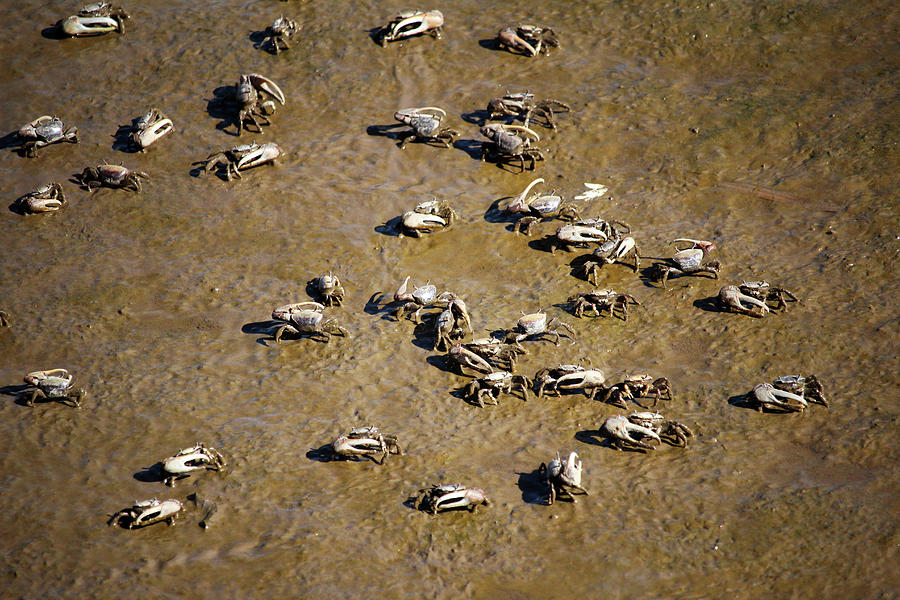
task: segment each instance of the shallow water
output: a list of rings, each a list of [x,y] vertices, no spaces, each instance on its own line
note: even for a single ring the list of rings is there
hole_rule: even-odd
[[[78,127],[81,143],[49,146],[34,160],[0,149],[0,189],[9,202],[51,179],[62,183],[70,204],[56,215],[1,214],[0,306],[14,322],[0,333],[0,485],[1,595],[9,597],[197,596],[408,597],[756,597],[896,597],[898,586],[897,291],[898,223],[898,19],[891,3],[595,3],[530,3],[524,15],[466,0],[442,8],[447,22],[442,41],[426,37],[381,49],[367,34],[391,12],[375,3],[149,2],[131,7],[127,34],[76,40],[50,40],[40,30],[78,8],[23,1],[3,9],[10,34],[0,39],[0,125],[9,132],[40,114],[55,114]],[[369,302],[376,292],[390,295],[406,274],[465,297],[477,332],[493,331],[540,307],[575,327],[575,343],[529,343],[518,372],[576,360],[603,369],[611,380],[639,370],[670,378],[676,396],[662,411],[696,432],[686,450],[665,446],[648,454],[613,451],[595,434],[605,417],[624,411],[577,394],[525,402],[509,396],[484,409],[466,403],[456,391],[470,380],[449,372],[426,327],[396,322]],[[571,104],[557,131],[538,129],[546,159],[534,173],[569,199],[595,181],[610,187],[607,197],[577,204],[584,213],[630,222],[646,266],[667,256],[674,237],[710,238],[723,267],[719,282],[702,276],[673,279],[667,292],[619,264],[603,269],[600,284],[639,298],[629,320],[573,317],[564,299],[591,286],[571,273],[579,253],[547,252],[542,240],[558,223],[543,223],[532,239],[514,235],[492,205],[518,193],[531,179],[479,161],[479,122],[489,98],[521,88]],[[332,269],[348,291],[344,307],[332,311],[352,336],[325,344],[304,340],[274,345],[267,324],[273,306],[307,300],[306,281]],[[261,72],[279,83],[289,98],[262,135],[238,137],[209,102],[243,72]],[[816,373],[833,403],[798,416],[749,411],[740,398],[755,384],[788,373]],[[138,499],[193,494],[219,506],[209,531],[196,526],[203,515],[191,502],[178,526],[128,531],[105,527],[106,516]],[[398,435],[406,453],[385,463],[319,462],[309,453],[349,428],[370,423]],[[757,279],[779,283],[802,299],[786,313],[759,319],[717,312],[709,302],[723,284]],[[257,168],[234,183],[192,172],[192,161],[251,139],[278,142],[288,153],[278,166]],[[462,135],[452,150],[414,144],[399,151],[391,114],[402,106],[441,105]],[[142,469],[199,439],[227,454],[229,468],[181,482],[171,490],[140,475]],[[81,411],[46,402],[29,409],[15,398],[24,372],[64,366],[89,393]],[[590,496],[545,507],[532,472],[558,450],[580,453]],[[475,512],[430,517],[403,504],[415,490],[440,481],[484,487],[494,503]],[[493,49],[495,30],[519,17],[555,27],[562,49],[532,60]],[[394,235],[394,218],[431,197],[448,200],[460,217],[450,229],[418,240]],[[177,131],[142,155],[119,151],[114,133],[152,105],[171,116]],[[105,159],[150,173],[142,193],[80,190],[70,176]],[[254,48],[255,34],[283,12],[304,25],[300,43],[277,57]]]

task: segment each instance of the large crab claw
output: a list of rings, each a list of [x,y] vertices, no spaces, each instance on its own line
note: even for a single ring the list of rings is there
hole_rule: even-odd
[[[485,359],[464,347],[459,342],[452,346],[448,352],[450,359],[457,364],[461,374],[463,367],[485,374],[489,374],[493,372],[493,368]]]
[[[24,380],[27,384],[35,385],[39,382],[49,377],[58,377],[71,380],[72,378],[68,371],[63,368],[54,368],[54,369],[34,371],[25,375]]]
[[[808,405],[807,401],[801,396],[793,393],[778,389],[768,383],[761,383],[754,386],[752,393],[757,403],[757,410],[762,411],[764,407],[773,407],[787,411],[802,412]]]
[[[279,101],[283,106],[285,103],[285,96],[282,91],[276,83],[270,79],[262,75],[255,73],[248,74],[248,76],[253,87],[258,90],[264,91]]]
[[[137,143],[142,149],[146,148],[173,130],[173,124],[170,118],[164,118],[135,134],[134,138]]]
[[[506,131],[519,131],[527,135],[532,138],[535,142],[540,141],[540,136],[536,132],[529,128],[524,126],[509,124],[498,124],[501,126],[500,128]]]
[[[277,144],[271,142],[260,145],[255,151],[249,153],[240,159],[235,166],[235,173],[240,178],[239,170],[247,169],[269,162],[275,163],[275,161],[281,154],[282,150]]]
[[[288,304],[275,308],[272,313],[272,317],[274,320],[289,321],[292,315],[300,312],[304,310],[312,310],[318,312],[322,312],[325,310],[325,306],[321,303],[310,301],[305,301],[303,302]]]
[[[404,117],[411,117],[418,114],[423,114],[432,113],[437,114],[442,118],[446,116],[446,112],[442,108],[427,106],[426,107],[414,108],[407,108],[401,109],[395,112],[394,119],[402,121]]]
[[[430,31],[435,30],[434,37],[441,38],[440,28],[444,22],[443,14],[439,11],[435,10],[434,11],[420,12],[406,17],[390,25],[390,29],[383,36],[380,41],[383,47],[388,42],[410,37]]]
[[[57,29],[69,36],[76,37],[81,37],[105,34],[119,29],[119,24],[114,19],[107,17],[96,17],[70,16],[60,21],[56,24]]]
[[[536,178],[516,197],[508,203],[505,210],[508,212],[516,213],[521,212],[529,212],[529,207],[526,201],[532,188],[539,183],[544,183],[544,178]]]
[[[611,444],[621,451],[625,447],[645,449],[653,449],[656,447],[640,439],[636,438],[631,434],[637,434],[643,437],[652,439],[661,443],[661,439],[658,434],[651,429],[631,422],[625,417],[620,415],[608,418],[604,423],[601,431],[611,438]]]
[[[519,36],[513,27],[504,27],[498,31],[498,39],[502,47],[504,45],[510,48],[514,48],[522,50],[526,52],[532,57],[536,56],[542,47],[540,41],[535,47]]]
[[[715,244],[710,241],[691,239],[693,238],[679,238],[672,241],[672,243],[676,250],[677,251],[681,251],[687,249],[697,248],[702,250],[707,253],[715,249]],[[678,243],[689,243],[690,246],[683,248],[679,248]]]
[[[721,288],[718,297],[718,301],[722,309],[731,311],[759,318],[770,312],[769,308],[764,301],[742,293],[737,285],[728,285]],[[759,310],[746,306],[741,302],[746,302],[756,307]]]

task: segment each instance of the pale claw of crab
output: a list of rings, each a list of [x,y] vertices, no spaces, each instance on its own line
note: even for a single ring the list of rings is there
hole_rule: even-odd
[[[574,197],[575,200],[588,200],[601,197],[608,191],[608,187],[601,184],[591,183],[585,182],[584,184],[588,189],[580,195]]]
[[[65,34],[74,37],[98,35],[107,33],[118,30],[118,24],[114,19],[107,17],[92,17],[70,16],[60,22],[60,27]]]
[[[251,83],[256,89],[265,91],[274,97],[283,105],[285,104],[285,96],[282,91],[276,83],[263,75],[252,73],[249,76]]]
[[[745,314],[749,314],[755,316],[762,316],[770,311],[769,307],[761,300],[742,293],[738,287],[739,286],[729,285],[721,289],[719,295],[719,300],[724,308]],[[752,308],[743,305],[742,302],[746,302],[760,308],[760,314],[755,314]]]
[[[661,443],[661,439],[658,434],[651,429],[643,426],[632,423],[624,416],[617,416],[608,418],[603,426],[604,430],[616,439],[646,449],[651,449],[654,447],[649,444],[633,437],[631,433],[637,433],[649,438],[654,439]]]
[[[801,412],[808,406],[807,402],[802,396],[789,392],[778,389],[768,383],[762,383],[754,386],[753,393],[759,405],[760,409],[764,406],[774,406],[794,411]],[[795,404],[781,399],[791,400],[797,403]]]
[[[173,128],[173,124],[171,120],[166,118],[155,123],[151,126],[137,134],[137,139],[141,148],[146,148],[170,132]]]

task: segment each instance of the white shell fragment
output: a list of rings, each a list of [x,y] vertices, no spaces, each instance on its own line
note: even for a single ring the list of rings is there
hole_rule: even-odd
[[[576,200],[588,200],[602,197],[608,191],[608,187],[601,184],[584,182],[585,187],[586,186],[587,190],[581,194],[573,198]]]

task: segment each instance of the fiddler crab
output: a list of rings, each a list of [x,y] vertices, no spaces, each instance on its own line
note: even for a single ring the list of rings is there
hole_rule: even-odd
[[[420,203],[414,209],[403,214],[400,223],[400,232],[408,236],[419,237],[424,233],[431,233],[436,230],[450,226],[456,217],[456,213],[446,201],[431,200]]]
[[[24,382],[33,387],[26,402],[27,406],[33,406],[36,399],[45,399],[57,401],[72,407],[80,408],[81,400],[87,395],[84,389],[72,387],[73,376],[65,369],[60,368],[30,372],[24,376]],[[26,389],[25,394],[30,390]]]
[[[571,111],[570,106],[557,100],[547,99],[536,101],[534,95],[528,92],[508,93],[502,97],[492,99],[487,106],[490,119],[494,120],[500,117],[510,116],[523,118],[524,126],[528,127],[532,117],[536,116],[542,119],[541,124],[548,128],[557,129],[556,122],[554,118],[554,110],[558,113]]]
[[[399,320],[411,316],[411,320],[415,323],[420,323],[422,311],[434,307],[447,307],[451,299],[457,297],[451,292],[447,291],[437,294],[437,287],[427,282],[422,286],[414,286],[412,291],[408,290],[411,276],[407,276],[393,295],[393,301],[400,303],[392,314]]]
[[[532,25],[520,25],[514,27],[508,26],[500,29],[497,35],[498,44],[500,48],[506,48],[513,53],[534,57],[541,53],[549,55],[549,48],[554,47],[558,48],[560,44],[554,31],[550,28]]]
[[[522,315],[513,329],[507,331],[505,339],[506,343],[512,343],[521,348],[520,342],[526,340],[536,340],[545,335],[554,335],[554,342],[558,347],[560,336],[559,329],[564,329],[570,333],[574,343],[575,332],[569,325],[555,317],[549,320],[542,309],[537,312]]]
[[[141,178],[149,178],[149,174],[139,171],[133,171],[121,165],[114,165],[106,163],[93,167],[86,167],[77,178],[84,187],[90,192],[94,191],[93,186],[115,188],[127,188],[137,192],[141,191]]]
[[[590,400],[594,399],[597,393],[605,391],[606,376],[600,369],[587,369],[579,367],[577,370],[561,373],[556,378],[552,378],[553,393],[559,397],[561,391],[574,391],[581,390]],[[547,380],[542,380],[539,385],[543,385],[546,393]],[[537,375],[541,375],[540,371]]]
[[[470,350],[460,343],[455,343],[450,348],[447,355],[451,365],[456,367],[456,369],[461,375],[465,374],[463,368],[483,374],[491,374],[494,370],[492,366],[485,358]]]
[[[482,504],[489,506],[490,502],[484,491],[478,488],[468,488],[460,484],[445,484],[443,485],[435,485],[429,488],[419,490],[416,506],[420,510],[434,514],[440,511],[456,509],[466,509],[473,513],[477,506]]]
[[[437,317],[434,324],[435,334],[435,342],[433,347],[434,351],[441,351],[449,348],[455,341],[464,337],[466,330],[472,334],[471,322],[465,301],[453,295],[449,300],[447,306]]]
[[[609,316],[613,318],[618,308],[620,319],[627,321],[628,305],[643,306],[634,296],[627,294],[621,294],[612,289],[596,289],[589,292],[583,292],[570,296],[566,301],[570,303],[572,312],[576,317],[581,318],[587,313],[596,316],[600,316],[602,310],[608,310]]]
[[[373,426],[353,429],[347,434],[339,436],[331,445],[331,449],[335,458],[352,459],[370,459],[377,464],[382,465],[389,454],[402,455],[402,450],[398,443],[397,436],[381,433],[377,427]],[[379,454],[381,455],[380,461],[374,457]]]
[[[510,371],[515,370],[519,354],[524,354],[528,352],[525,349],[512,344],[508,344],[497,338],[491,337],[474,339],[470,342],[463,344],[464,348],[485,360],[491,362],[501,368]]]
[[[121,34],[125,32],[124,22],[131,17],[124,9],[106,2],[98,2],[83,6],[77,15],[70,16],[57,22],[56,26],[57,32],[73,37],[81,37],[99,35],[115,31]]]
[[[653,397],[653,402],[651,408],[656,406],[660,399],[672,400],[672,394],[669,380],[664,377],[654,379],[650,374],[642,373],[626,376],[624,380],[609,387],[605,392],[602,400],[622,408],[626,408],[626,401]]]
[[[131,507],[120,510],[111,516],[107,523],[110,526],[114,524],[126,529],[136,529],[164,521],[170,526],[174,525],[178,513],[184,509],[180,501],[173,499],[161,501],[154,498],[143,501],[136,501]]]
[[[442,13],[436,10],[431,11],[407,10],[399,13],[393,17],[389,23],[381,28],[375,35],[375,39],[381,46],[386,47],[388,43],[426,33],[437,39],[441,39],[444,20]]]
[[[255,143],[240,145],[227,150],[212,153],[204,160],[193,163],[197,165],[203,165],[204,171],[208,173],[220,164],[224,164],[227,181],[232,181],[232,175],[240,179],[242,178],[240,171],[259,166],[268,163],[276,164],[277,159],[282,155],[282,149],[278,144],[271,142],[260,144]]]
[[[37,118],[23,126],[17,132],[17,136],[22,142],[22,146],[27,157],[36,157],[38,149],[53,144],[63,142],[78,143],[77,126],[68,127],[56,116],[45,115]]]
[[[133,119],[130,140],[133,146],[137,148],[142,152],[148,147],[166,135],[175,130],[172,121],[157,108],[151,107],[148,112],[137,118]]]
[[[11,323],[9,313],[5,312],[7,311],[0,310],[0,327],[10,327]]]
[[[298,337],[309,337],[320,341],[329,342],[332,335],[348,336],[348,331],[337,323],[335,319],[324,315],[325,306],[319,303],[306,301],[298,303],[283,305],[273,310],[272,319],[285,323],[276,332],[274,336],[275,342],[279,344],[285,332]]]
[[[293,20],[282,15],[271,25],[267,26],[265,32],[265,36],[261,41],[259,47],[263,49],[270,49],[276,56],[282,50],[290,49],[289,39],[299,32],[300,28],[298,24]]]
[[[516,390],[520,391],[524,400],[528,401],[528,389],[533,384],[528,377],[521,375],[515,375],[506,371],[497,371],[474,380],[465,387],[464,392],[469,400],[477,403],[479,407],[484,408],[486,400],[489,404],[498,405],[498,400],[500,393],[513,394]]]
[[[599,217],[585,219],[581,219],[558,228],[549,245],[551,253],[555,253],[557,247],[561,247],[570,252],[577,248],[586,248],[593,244],[604,245],[611,240],[620,240],[631,231],[631,227],[626,222],[612,219],[608,220]],[[590,273],[587,269],[584,274],[587,278]]]
[[[253,124],[259,134],[263,133],[260,123],[257,118],[261,119],[266,126],[271,124],[268,116],[275,112],[276,105],[273,100],[261,100],[260,92],[277,101],[282,105],[286,104],[285,95],[274,81],[260,74],[252,73],[250,74],[241,74],[234,92],[234,99],[238,106],[237,129],[240,136],[242,129],[247,129],[246,125],[248,121]]]
[[[177,480],[186,478],[196,471],[207,470],[218,471],[227,466],[224,458],[215,448],[207,447],[199,441],[195,446],[183,449],[174,455],[161,461],[162,470],[164,477],[163,481],[166,486],[172,487]]]
[[[506,205],[504,212],[514,215],[519,215],[519,219],[513,227],[514,232],[530,235],[534,225],[543,219],[556,217],[572,221],[579,219],[577,210],[573,207],[563,205],[563,198],[553,192],[549,194],[536,193],[528,196],[534,186],[544,182],[544,178],[535,178],[523,191]]]
[[[787,412],[803,412],[810,402],[829,407],[828,403],[823,393],[821,385],[813,374],[808,376],[793,375],[776,378],[772,383],[761,383],[754,386],[751,394],[757,410],[761,412],[765,409],[772,409]]]
[[[582,462],[579,458],[577,453],[573,451],[568,454],[566,460],[562,460],[558,451],[556,457],[547,464],[541,463],[538,471],[548,489],[548,505],[553,505],[557,497],[563,498],[563,495],[573,503],[578,502],[574,496],[577,491],[584,495],[589,495],[588,491],[582,486]]]
[[[327,273],[317,277],[310,282],[321,298],[323,306],[339,306],[343,303],[344,295],[344,290],[338,277],[332,273]]]
[[[536,397],[542,397],[547,393],[552,393],[559,397],[559,392],[555,387],[557,380],[564,375],[585,371],[586,369],[580,365],[570,364],[560,364],[556,366],[544,368],[538,371],[533,379]]]
[[[626,417],[620,415],[609,417],[602,425],[601,432],[608,437],[612,446],[619,450],[652,450],[656,448],[650,441],[660,443],[664,441],[672,446],[685,447],[688,439],[694,435],[686,425],[673,420],[667,420],[660,413],[646,412],[639,412]]]
[[[680,238],[673,241],[676,251],[667,264],[659,263],[654,264],[650,275],[653,280],[661,281],[666,288],[669,277],[704,273],[711,273],[713,278],[717,279],[720,267],[719,261],[704,262],[706,257],[715,247],[714,242],[684,238]],[[689,247],[682,249],[677,245],[685,242],[690,243]]]
[[[740,286],[730,285],[724,286],[720,291],[718,297],[718,304],[722,310],[743,314],[758,318],[763,317],[771,311],[782,309],[786,310],[787,306],[786,296],[792,301],[798,301],[796,297],[789,291],[782,288],[771,288],[766,281],[758,281],[754,282],[743,282]],[[769,306],[770,301],[775,306]]]
[[[629,254],[633,256],[633,269],[636,274],[639,268],[639,251],[632,236],[622,236],[620,232],[614,231],[612,236],[600,245],[581,266],[583,276],[597,286],[598,275],[603,266],[618,262],[624,264],[624,260]]]
[[[532,146],[532,142],[540,142],[540,136],[535,132],[527,127],[500,123],[491,123],[481,127],[481,134],[491,141],[482,143],[481,161],[490,158],[500,165],[518,160],[520,164],[520,173],[526,170],[526,159],[530,160],[528,170],[534,170],[537,160],[544,160],[543,152],[539,149]],[[525,136],[520,136],[515,132],[521,132]]]
[[[439,107],[401,108],[394,113],[394,119],[411,127],[411,131],[403,136],[400,142],[400,150],[404,149],[410,141],[421,141],[427,144],[431,142],[438,142],[448,149],[452,146],[454,139],[460,135],[457,130],[440,126],[447,113]]]
[[[14,204],[17,209],[26,213],[38,213],[55,212],[67,204],[61,185],[54,182],[52,182],[40,187],[16,200]]]

